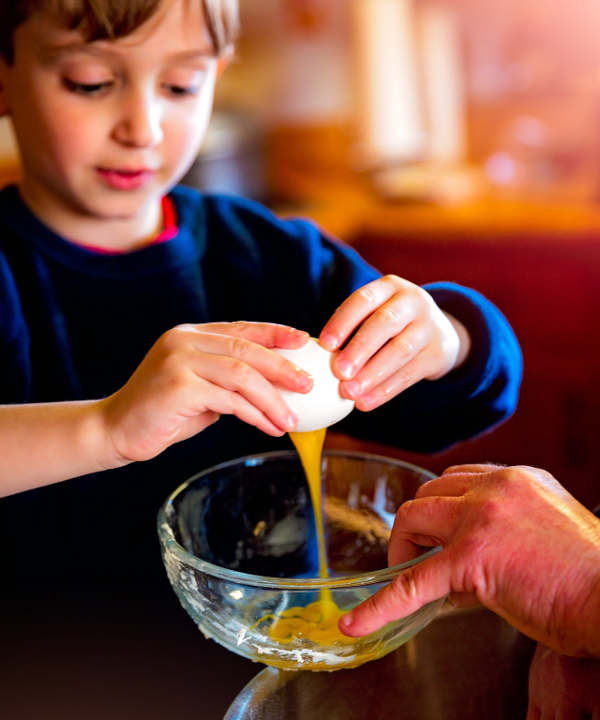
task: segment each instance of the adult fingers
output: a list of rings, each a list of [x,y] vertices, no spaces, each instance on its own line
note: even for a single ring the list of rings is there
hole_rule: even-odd
[[[543,487],[553,495],[569,502],[576,502],[571,494],[548,472],[538,468],[527,466],[510,466],[486,464],[478,465],[463,465],[453,466],[445,470],[441,476],[424,484],[417,493],[418,497],[434,494],[454,494],[463,493],[470,489],[486,485],[497,490],[507,488],[516,483],[520,487],[530,486],[539,489]]]
[[[449,561],[444,551],[430,558],[401,572],[393,581],[340,619],[339,626],[344,635],[361,636],[375,631],[392,621],[406,616],[428,603],[443,597],[450,592],[451,572]]]
[[[458,608],[469,607],[481,604],[474,592],[451,592],[448,597],[448,602],[452,605]]]
[[[507,466],[491,463],[473,463],[471,464],[463,464],[450,466],[443,471],[442,475],[451,474],[467,473],[478,474],[487,473]]]
[[[530,699],[529,700],[528,707],[527,711],[526,720],[541,720],[541,711],[538,705]]]
[[[542,710],[542,720],[589,720],[590,714],[582,707],[578,703],[574,704],[566,698],[562,699],[559,706],[545,709]]]
[[[398,528],[391,534],[388,550],[388,566],[392,567],[396,565],[400,565],[414,559],[423,553],[427,549],[440,545],[439,539],[428,535],[404,532],[403,528]]]
[[[452,473],[447,470],[441,475],[422,484],[418,489],[415,496],[421,498],[436,496],[459,496],[463,495],[468,491],[480,485],[493,472],[497,469],[493,466],[482,465],[478,466],[454,466]]]
[[[463,503],[461,498],[450,497],[446,498],[433,497],[409,501],[400,506],[396,514],[388,551],[388,560],[390,565],[399,564],[415,556],[415,548],[427,547],[444,546],[448,544],[449,540],[454,534],[459,523],[463,509]]]

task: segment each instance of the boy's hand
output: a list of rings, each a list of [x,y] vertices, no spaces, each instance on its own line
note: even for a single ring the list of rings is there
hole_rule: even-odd
[[[388,560],[392,566],[421,553],[423,547],[443,546],[440,552],[404,570],[388,585],[341,620],[340,627],[349,635],[365,635],[395,619],[404,617],[431,601],[446,596],[454,603],[463,605],[478,601],[501,616],[522,632],[563,654],[600,656],[600,520],[578,502],[548,472],[523,466],[462,465],[452,467],[420,487],[414,500],[406,501],[398,510],[389,545]]]
[[[309,375],[268,347],[300,348],[309,338],[308,333],[285,326],[268,323],[236,322],[178,326],[164,333],[155,344],[124,387],[101,402],[106,433],[120,463],[150,459],[174,443],[189,438],[216,421],[221,414],[231,414],[273,436],[280,436],[295,426],[297,419],[292,415],[274,384],[298,392],[308,392],[313,384]]]
[[[342,303],[324,327],[318,339],[329,351],[339,348],[352,336],[334,362],[334,371],[341,380],[340,390],[343,395],[355,401],[360,410],[372,410],[422,379],[438,379],[463,362],[469,351],[470,339],[466,329],[457,320],[442,312],[425,290],[394,275],[387,275],[360,288]]]

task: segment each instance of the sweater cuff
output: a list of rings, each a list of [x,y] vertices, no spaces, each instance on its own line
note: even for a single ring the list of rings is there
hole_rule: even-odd
[[[518,379],[517,388],[520,382],[522,371],[521,354],[517,339],[504,315],[488,300],[484,296],[470,288],[447,282],[427,284],[424,289],[431,294],[439,308],[456,318],[466,327],[471,339],[471,346],[469,354],[461,366],[434,382],[438,388],[443,387],[448,394],[471,398],[486,392],[501,376],[505,376],[505,380]]]

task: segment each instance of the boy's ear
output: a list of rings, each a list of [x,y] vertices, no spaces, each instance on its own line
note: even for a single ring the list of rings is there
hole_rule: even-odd
[[[227,60],[223,58],[219,58],[217,65],[217,78],[219,78],[227,67],[229,63],[228,60]]]
[[[233,46],[229,46],[219,57],[217,63],[217,78],[219,78],[225,70],[230,64],[233,59],[234,55],[234,50]]]

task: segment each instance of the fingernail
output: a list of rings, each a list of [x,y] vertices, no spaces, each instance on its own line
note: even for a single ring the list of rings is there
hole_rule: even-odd
[[[378,402],[379,402],[379,398],[377,394],[370,393],[360,397],[360,404],[365,410],[369,410],[377,406]]]
[[[354,621],[354,615],[353,611],[351,611],[345,615],[342,616],[340,620],[340,624],[345,628],[350,628]]]
[[[334,350],[338,347],[339,343],[338,338],[332,334],[326,333],[320,337],[320,341],[322,345],[324,345],[327,349]]]
[[[298,422],[298,418],[293,414],[291,414],[286,417],[285,422],[285,427],[289,430],[293,430],[296,426]]]
[[[299,385],[302,389],[311,390],[313,383],[313,379],[311,375],[307,372],[299,368],[296,369],[297,375],[297,380]]]
[[[343,377],[348,379],[352,377],[354,373],[354,369],[352,363],[351,363],[344,359],[337,359],[336,366],[339,372]]]
[[[360,382],[356,381],[348,381],[344,383],[344,388],[349,396],[353,399],[360,397],[362,391],[362,387]]]

